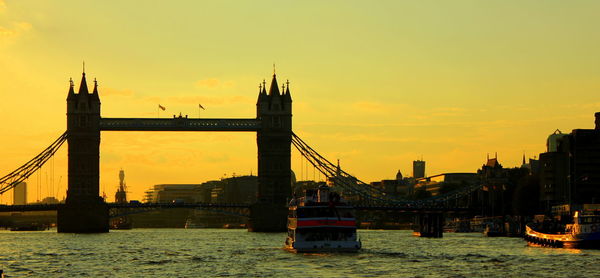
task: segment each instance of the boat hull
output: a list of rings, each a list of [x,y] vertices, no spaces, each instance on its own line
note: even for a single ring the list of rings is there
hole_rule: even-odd
[[[296,253],[333,253],[337,252],[342,253],[355,253],[359,251],[361,247],[361,242],[359,241],[354,242],[348,241],[316,241],[308,243],[304,242],[292,242],[289,237],[284,248],[288,251]]]
[[[547,234],[536,231],[528,226],[526,226],[526,231],[524,238],[528,243],[530,245],[563,248],[594,249],[600,249],[600,233],[576,234]]]

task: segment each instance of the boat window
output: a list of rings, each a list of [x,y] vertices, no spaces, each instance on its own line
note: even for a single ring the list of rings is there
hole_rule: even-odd
[[[305,218],[326,217],[349,218],[355,218],[353,209],[347,209],[345,208],[341,209],[326,207],[310,207],[308,208],[298,208],[296,211],[296,216],[299,218]]]
[[[296,210],[296,214],[298,218],[305,218],[307,217],[305,211],[307,210],[303,208],[299,208]]]
[[[586,216],[588,217],[580,217],[580,223],[583,224],[599,223],[600,221],[600,217],[590,216]]]
[[[338,209],[339,216],[343,218],[354,218],[354,213],[352,209]]]
[[[311,231],[307,232],[305,237],[306,241],[340,241],[355,240],[354,235],[356,231],[349,230],[330,229],[326,230]]]

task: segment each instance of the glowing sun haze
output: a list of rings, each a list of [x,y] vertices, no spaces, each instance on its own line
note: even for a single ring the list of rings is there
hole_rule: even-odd
[[[529,158],[545,150],[545,138],[557,128],[567,133],[576,128],[594,128],[594,112],[600,111],[600,16],[600,1],[210,1],[26,1],[0,1],[0,116],[2,120],[0,175],[4,175],[23,164],[45,148],[66,129],[66,99],[70,76],[79,84],[84,59],[89,83],[98,78],[103,117],[157,117],[158,103],[167,108],[159,117],[171,117],[175,114],[213,118],[254,118],[259,81],[271,79],[272,63],[276,63],[279,82],[289,79],[294,108],[294,132],[331,161],[340,158],[343,168],[366,182],[392,178],[399,168],[406,177],[412,175],[412,160],[422,157],[427,161],[427,175],[449,172],[473,172],[483,164],[487,153],[498,152],[499,160],[505,167],[519,166],[524,151]],[[226,176],[257,173],[255,133],[103,132],[101,142],[101,189],[113,200],[120,168],[125,169],[131,199],[141,199],[145,190],[155,183],[197,183]],[[42,197],[49,195],[46,176],[54,178],[54,195],[61,199],[66,188],[66,147],[54,157],[54,172],[47,166],[41,171]],[[298,178],[313,178],[313,172],[300,171],[301,160],[295,151],[291,162]],[[37,199],[36,179],[29,179],[29,201]],[[6,193],[0,202],[12,203]],[[197,111],[201,103],[207,110]]]

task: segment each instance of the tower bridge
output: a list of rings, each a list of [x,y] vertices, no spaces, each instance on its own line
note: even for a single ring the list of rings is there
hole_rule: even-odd
[[[72,79],[67,96],[67,130],[44,151],[22,166],[0,179],[0,194],[10,190],[40,168],[60,147],[64,142],[68,142],[68,187],[65,205],[0,206],[1,211],[57,210],[58,232],[88,233],[93,232],[107,232],[111,208],[149,209],[188,206],[201,208],[226,208],[249,209],[249,231],[286,231],[287,201],[291,196],[291,145],[295,147],[319,172],[332,179],[345,191],[360,197],[363,202],[357,208],[363,210],[387,210],[417,213],[427,213],[435,216],[429,225],[440,231],[440,212],[456,209],[448,203],[476,190],[481,186],[469,187],[425,200],[407,200],[387,195],[379,189],[370,186],[338,168],[318,153],[292,131],[292,100],[288,83],[280,90],[274,73],[268,92],[264,80],[259,89],[255,118],[192,119],[182,115],[171,118],[101,118],[101,105],[97,82],[94,80],[93,91],[89,92],[84,71],[77,94]],[[201,132],[257,132],[258,168],[258,201],[251,205],[205,204],[106,204],[99,195],[99,175],[101,131],[178,131]]]
[[[249,229],[253,231],[285,231],[287,210],[283,207],[291,193],[291,158],[292,102],[289,85],[280,90],[274,73],[268,93],[264,81],[259,91],[256,118],[248,119],[191,119],[181,116],[170,119],[156,118],[101,118],[101,101],[96,80],[93,89],[89,94],[85,72],[82,76],[78,92],[76,94],[71,80],[67,100],[67,118],[68,164],[68,185],[66,205],[58,210],[58,232],[108,232],[108,207],[99,196],[99,151],[101,131],[210,131],[257,132],[259,186],[258,191],[258,202],[252,206]]]

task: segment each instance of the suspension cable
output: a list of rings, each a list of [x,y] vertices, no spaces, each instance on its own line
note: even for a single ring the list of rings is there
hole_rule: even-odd
[[[294,146],[314,167],[327,178],[333,179],[334,183],[353,194],[360,196],[366,201],[403,206],[407,205],[414,206],[422,206],[426,204],[431,205],[439,205],[450,200],[456,200],[473,192],[482,188],[482,184],[473,185],[443,194],[420,200],[410,200],[389,195],[384,191],[378,188],[369,185],[360,180],[341,169],[338,169],[336,165],[332,163],[318,153],[305,142],[292,132],[292,142]]]
[[[32,159],[15,170],[1,178],[0,179],[0,195],[12,189],[25,180],[31,175],[41,168],[58,150],[64,143],[67,139],[67,132],[65,132],[48,147],[43,151],[37,155]]]

